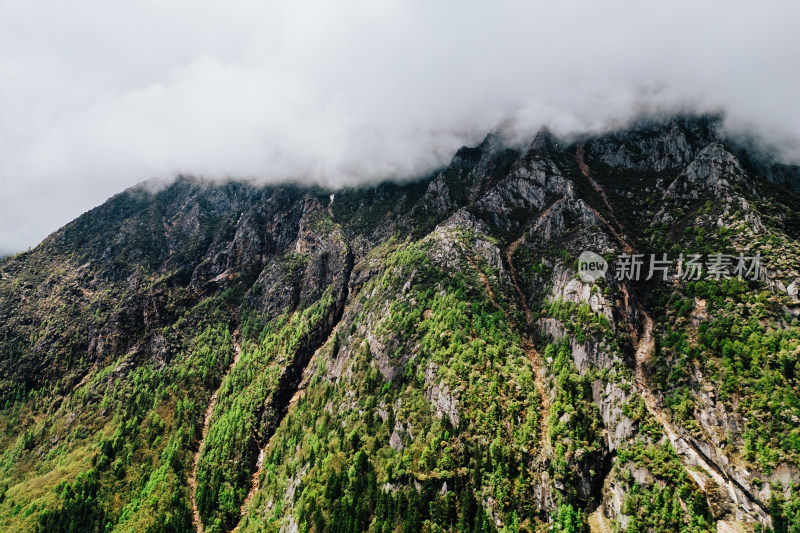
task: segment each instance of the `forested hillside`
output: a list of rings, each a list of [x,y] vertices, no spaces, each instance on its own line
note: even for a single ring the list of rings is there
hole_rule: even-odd
[[[525,148],[509,147],[493,134],[477,147],[459,149],[448,166],[415,182],[338,190],[179,178],[164,187],[146,183],[121,193],[59,230],[34,249],[0,261],[0,530],[55,532],[362,532],[613,532],[800,532],[800,303],[800,172],[723,136],[718,117],[680,116],[639,122],[625,130],[567,140],[542,131]],[[607,261],[608,269],[592,280],[580,274],[584,250]],[[619,266],[641,259],[638,275]]]

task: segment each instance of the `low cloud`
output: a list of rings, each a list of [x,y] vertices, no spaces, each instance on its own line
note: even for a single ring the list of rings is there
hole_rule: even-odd
[[[67,4],[50,0],[23,2],[0,0],[0,237],[0,249],[21,250],[121,189],[151,177],[165,177],[184,172],[216,178],[237,177],[272,182],[291,180],[337,186],[381,179],[408,179],[444,163],[460,145],[478,142],[488,131],[502,126],[521,138],[546,125],[561,134],[614,127],[643,112],[725,111],[730,128],[754,133],[774,143],[785,158],[798,160],[800,108],[797,104],[800,5],[788,1],[757,4],[750,2],[521,1],[467,2],[367,0],[258,2],[245,0],[114,3],[90,0]]]

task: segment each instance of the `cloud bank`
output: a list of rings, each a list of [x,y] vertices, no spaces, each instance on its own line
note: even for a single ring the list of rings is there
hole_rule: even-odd
[[[800,138],[800,107],[797,103],[800,4],[793,2],[696,1],[676,0],[670,2],[497,0],[490,2],[427,0],[259,1],[148,0],[126,3],[86,0],[77,2],[0,0],[0,250],[22,250],[114,193],[141,180],[184,172],[211,177],[255,178],[267,182],[295,180],[332,186],[417,176],[447,161],[460,145],[478,142],[487,132],[501,126],[522,137],[545,125],[562,134],[618,126],[642,111],[725,111],[729,124],[780,141]]]

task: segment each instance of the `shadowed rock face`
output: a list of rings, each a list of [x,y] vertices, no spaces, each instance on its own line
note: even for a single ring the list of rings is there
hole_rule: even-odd
[[[384,530],[413,529],[426,520],[445,529],[526,530],[587,520],[664,532],[693,522],[700,531],[787,523],[781,500],[796,498],[789,485],[800,480],[793,429],[800,416],[794,366],[800,343],[796,294],[800,199],[793,189],[795,171],[722,137],[716,117],[672,117],[569,143],[543,130],[524,151],[505,147],[492,135],[477,147],[460,149],[448,166],[417,182],[336,191],[179,178],[157,191],[143,184],[123,192],[50,236],[34,250],[0,260],[0,442],[7,451],[0,465],[0,528],[45,529],[83,515],[87,523],[129,528],[196,529],[197,515],[208,532],[268,527],[323,531],[350,515],[354,532],[379,523]],[[576,276],[576,258],[587,249],[613,260],[619,253],[761,253],[766,265],[757,282],[720,286],[654,278],[619,280],[613,266],[597,283],[585,283]],[[99,505],[89,514],[59,481],[78,486]],[[191,470],[196,513],[192,513],[188,478]],[[243,350],[234,364],[233,345]]]

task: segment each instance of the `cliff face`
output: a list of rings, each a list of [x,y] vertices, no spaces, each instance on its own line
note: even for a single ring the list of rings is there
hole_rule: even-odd
[[[743,531],[799,528],[800,397],[795,367],[800,348],[797,303],[800,197],[794,190],[796,169],[754,155],[722,136],[714,117],[677,117],[568,143],[542,131],[525,150],[507,148],[491,135],[478,147],[461,149],[446,168],[416,183],[334,191],[180,179],[160,190],[132,187],[58,231],[34,250],[0,260],[0,526],[10,531],[393,531]],[[593,281],[578,274],[579,255],[589,250],[609,260],[609,269]],[[619,275],[620,255],[643,254],[640,277]],[[678,276],[678,259],[701,253],[701,276]],[[673,260],[667,281],[650,268],[651,254]],[[731,280],[707,269],[723,253]],[[740,256],[747,259],[744,281],[733,275]],[[758,253],[762,271],[747,271]]]

